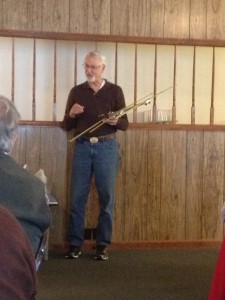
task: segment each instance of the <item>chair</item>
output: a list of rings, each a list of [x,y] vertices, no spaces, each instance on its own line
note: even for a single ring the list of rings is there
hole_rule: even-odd
[[[49,232],[50,231],[46,230],[40,242],[39,250],[38,251],[35,258],[36,271],[38,271],[38,270],[43,259],[44,257],[45,259],[45,253],[48,246],[48,238]]]

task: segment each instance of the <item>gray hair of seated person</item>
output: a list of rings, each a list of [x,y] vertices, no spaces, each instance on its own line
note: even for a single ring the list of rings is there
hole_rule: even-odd
[[[20,115],[15,106],[14,103],[5,97],[1,95],[0,96],[0,151],[2,151],[8,153],[12,148],[15,140],[17,129],[17,125],[20,118]]]

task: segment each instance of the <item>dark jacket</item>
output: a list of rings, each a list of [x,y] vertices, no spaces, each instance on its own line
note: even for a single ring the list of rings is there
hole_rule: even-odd
[[[37,178],[19,165],[7,154],[0,152],[0,205],[8,209],[16,218],[20,223],[25,231],[31,243],[35,254],[37,253],[43,234],[50,225],[51,219],[49,208],[45,200],[45,188],[43,183]]]

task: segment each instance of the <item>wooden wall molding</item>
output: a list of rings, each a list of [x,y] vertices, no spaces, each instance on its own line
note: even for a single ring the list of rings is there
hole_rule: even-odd
[[[129,43],[145,44],[166,45],[172,45],[195,46],[204,46],[225,47],[225,40],[211,39],[198,39],[176,38],[172,38],[150,37],[132,36],[114,35],[92,34],[82,34],[78,33],[58,32],[39,31],[19,30],[8,30],[0,29],[0,36],[5,37],[29,38],[42,39],[57,40],[80,41],[91,41],[106,42]]]
[[[132,129],[138,129],[159,130],[177,130],[196,131],[225,131],[225,125],[215,125],[195,124],[170,124],[150,123],[130,123],[129,128]],[[35,126],[40,127],[44,126],[57,127],[61,127],[62,122],[58,121],[20,121],[19,124],[21,126]]]

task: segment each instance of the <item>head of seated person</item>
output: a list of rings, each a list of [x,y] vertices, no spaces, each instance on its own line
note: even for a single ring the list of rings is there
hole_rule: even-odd
[[[13,102],[9,100],[5,97],[1,95],[0,96],[0,151],[7,153],[10,152],[13,146],[15,139],[16,139],[17,125],[19,121],[20,117],[20,115],[15,107]]]

